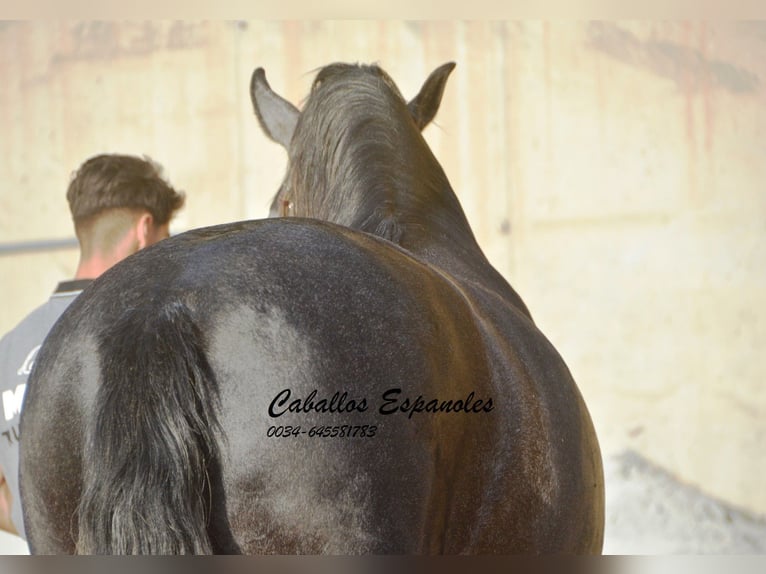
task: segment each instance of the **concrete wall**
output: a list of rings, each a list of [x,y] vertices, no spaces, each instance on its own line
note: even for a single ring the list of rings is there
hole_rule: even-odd
[[[380,62],[410,98],[431,70],[448,59],[458,61],[436,122],[425,134],[443,164],[490,259],[523,295],[539,325],[564,355],[591,409],[605,454],[631,448],[709,494],[758,513],[766,513],[766,358],[766,85],[766,24],[474,22],[260,22],[42,23],[0,24],[0,243],[72,236],[64,194],[69,175],[86,157],[105,151],[147,153],[165,165],[169,179],[188,192],[188,205],[172,227],[177,230],[264,215],[284,171],[285,153],[261,134],[249,105],[248,82],[254,66],[265,66],[271,86],[297,104],[306,94],[315,68],[334,60]],[[75,269],[76,250],[0,256],[0,331],[8,330]]]

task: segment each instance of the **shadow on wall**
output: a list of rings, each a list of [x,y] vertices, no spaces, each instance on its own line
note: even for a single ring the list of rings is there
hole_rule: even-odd
[[[657,466],[634,451],[629,450],[605,460],[606,502],[606,523],[604,554],[753,554],[766,553],[766,518],[754,516],[711,497],[692,486],[682,483],[669,472]]]
[[[588,45],[626,64],[674,81],[680,89],[690,89],[697,91],[710,87],[722,88],[732,93],[756,93],[760,86],[760,81],[757,75],[746,69],[726,61],[710,58],[700,50],[668,41],[652,40],[641,40],[634,34],[616,24],[604,22],[594,22],[587,25]]]

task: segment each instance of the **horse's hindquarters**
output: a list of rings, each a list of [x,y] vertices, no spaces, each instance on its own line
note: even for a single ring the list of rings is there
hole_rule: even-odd
[[[571,473],[569,493],[578,493],[587,478],[579,443],[561,446],[549,465],[545,448],[558,443],[575,424],[548,435],[540,431],[581,416],[566,379],[564,394],[555,389],[556,369],[545,375],[552,388],[538,387],[529,369],[538,359],[537,350],[519,358],[510,339],[515,327],[500,320],[488,331],[465,294],[440,275],[403,252],[363,234],[315,222],[294,220],[243,223],[182,235],[139,253],[103,276],[71,306],[41,352],[25,407],[22,481],[33,551],[71,552],[79,539],[83,549],[115,552],[202,551],[258,553],[430,553],[572,551],[586,515],[561,496],[547,503],[568,505],[541,515],[537,483],[553,475]],[[95,509],[99,530],[77,513],[81,495],[84,509]],[[492,350],[487,340],[499,337],[506,342]]]

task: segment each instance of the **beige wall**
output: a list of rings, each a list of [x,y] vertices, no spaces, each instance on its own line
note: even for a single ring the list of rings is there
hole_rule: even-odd
[[[523,295],[536,319],[567,360],[590,407],[606,454],[631,447],[709,493],[766,514],[766,358],[766,70],[766,24],[638,23],[412,23],[394,22],[100,23],[1,23],[0,29],[0,243],[72,236],[64,196],[69,173],[90,155],[106,151],[146,153],[163,163],[171,180],[189,193],[187,207],[174,224],[176,230],[264,215],[284,169],[284,152],[261,135],[250,106],[247,86],[254,66],[265,66],[271,86],[296,103],[307,93],[313,69],[334,60],[380,62],[410,98],[433,68],[447,60],[458,61],[436,123],[426,134],[447,172],[490,259]],[[8,330],[75,269],[77,251],[71,250],[0,257],[0,331]]]

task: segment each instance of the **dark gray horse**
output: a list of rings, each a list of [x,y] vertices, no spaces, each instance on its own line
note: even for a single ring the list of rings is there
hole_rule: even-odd
[[[433,553],[600,552],[603,538],[603,480],[599,448],[588,411],[563,360],[534,323],[518,295],[484,258],[444,172],[419,133],[436,114],[452,63],[436,69],[413,100],[406,104],[391,79],[379,67],[336,64],[320,70],[302,113],[272,91],[261,69],[254,72],[250,95],[263,130],[289,150],[289,165],[273,209],[299,216],[229,224],[188,232],[157,244],[118,264],[90,286],[59,320],[41,351],[29,385],[22,417],[21,478],[26,525],[32,552],[129,553]]]

